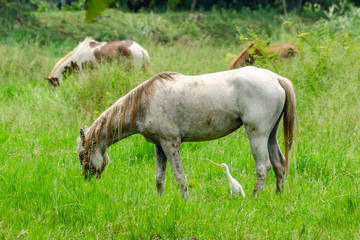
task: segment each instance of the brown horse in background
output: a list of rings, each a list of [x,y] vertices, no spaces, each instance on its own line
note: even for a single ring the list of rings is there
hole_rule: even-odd
[[[246,65],[253,65],[255,61],[255,57],[253,56],[263,56],[264,54],[257,48],[254,49],[254,53],[252,55],[249,50],[255,47],[255,43],[253,41],[249,46],[244,49],[231,64],[228,69],[230,70],[233,69],[245,66]],[[296,46],[290,43],[286,43],[284,44],[278,44],[269,49],[268,54],[272,55],[276,55],[280,58],[289,58],[293,56],[298,53],[298,50]]]

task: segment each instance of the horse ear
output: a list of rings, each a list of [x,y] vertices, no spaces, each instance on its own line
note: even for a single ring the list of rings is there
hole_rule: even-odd
[[[80,137],[82,145],[83,146],[85,146],[85,134],[83,129],[81,127],[80,129]]]
[[[89,128],[86,124],[85,127],[85,133]]]

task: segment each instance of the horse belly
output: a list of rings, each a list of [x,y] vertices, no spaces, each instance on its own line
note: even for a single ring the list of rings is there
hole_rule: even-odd
[[[180,132],[182,141],[205,141],[217,139],[225,136],[231,133],[237,129],[242,126],[242,122],[240,118],[234,113],[225,112],[219,111],[210,111],[206,113],[201,112],[196,114],[196,117],[192,117],[191,119],[182,119],[179,123]]]
[[[201,129],[196,130],[198,131],[193,131],[184,133],[184,136],[181,137],[182,142],[191,142],[208,141],[218,139],[224,137],[233,132],[242,126],[242,124],[238,124],[226,129],[224,129],[221,131],[201,131]]]

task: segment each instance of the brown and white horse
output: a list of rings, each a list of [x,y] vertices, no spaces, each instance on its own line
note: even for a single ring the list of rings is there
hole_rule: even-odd
[[[289,152],[293,137],[294,122],[296,118],[294,89],[291,82],[287,79],[267,70],[253,67],[245,67],[239,69],[196,76],[189,76],[176,73],[161,73],[149,79],[118,100],[109,108],[101,114],[91,127],[80,130],[80,136],[78,140],[78,151],[80,162],[84,169],[85,179],[94,175],[100,177],[108,162],[107,148],[111,145],[134,134],[142,134],[146,140],[155,145],[156,159],[156,180],[157,190],[161,194],[164,189],[167,161],[170,163],[173,173],[182,193],[183,197],[187,197],[188,193],[185,176],[180,154],[180,146],[182,142],[199,141],[206,141],[224,137],[244,125],[249,139],[256,166],[257,179],[253,194],[262,191],[269,171],[272,167],[276,175],[277,183],[277,191],[281,191],[285,178],[285,173],[288,169]],[[285,159],[281,151],[277,139],[277,132],[280,120],[284,116]]]
[[[132,65],[137,69],[142,67],[147,68],[150,63],[150,59],[147,51],[137,43],[130,40],[120,41],[98,42],[87,36],[84,41],[79,43],[77,47],[57,62],[47,79],[53,86],[58,86],[63,80],[63,75],[65,71],[82,70],[84,64],[89,63],[97,63],[99,60],[104,59],[110,61],[117,59],[122,56],[132,58]]]
[[[241,52],[239,54],[236,58],[231,64],[228,69],[230,70],[233,69],[245,66],[246,65],[253,65],[255,61],[254,55],[255,56],[263,56],[264,54],[257,48],[256,47],[254,42],[253,42]],[[276,55],[280,58],[289,58],[293,56],[298,53],[298,50],[296,46],[290,43],[286,43],[282,44],[279,44],[275,45],[266,52],[270,55]],[[249,50],[255,47],[254,52],[252,55]]]

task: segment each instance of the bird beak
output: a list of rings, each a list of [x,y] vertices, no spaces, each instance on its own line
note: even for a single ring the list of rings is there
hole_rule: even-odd
[[[218,167],[222,167],[222,165],[217,165]]]

